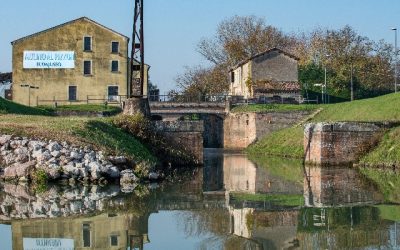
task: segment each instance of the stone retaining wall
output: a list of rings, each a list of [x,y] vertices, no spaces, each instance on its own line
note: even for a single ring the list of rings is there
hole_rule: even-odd
[[[243,149],[265,136],[275,131],[292,126],[302,120],[307,116],[310,115],[310,111],[287,111],[283,112],[273,112],[251,113],[231,113],[227,115],[224,121],[224,148],[233,149]]]
[[[203,164],[203,139],[204,125],[203,121],[154,121],[153,125],[154,124],[157,131],[161,132],[163,136],[165,136],[167,140],[171,142],[171,145],[175,146],[177,149],[181,149],[193,155],[197,160],[199,164]]]
[[[336,122],[332,123],[326,123],[306,124],[304,133],[305,162],[318,165],[349,165],[358,161],[360,157],[368,152],[378,141],[386,129],[395,125],[396,124],[384,123],[347,122]]]

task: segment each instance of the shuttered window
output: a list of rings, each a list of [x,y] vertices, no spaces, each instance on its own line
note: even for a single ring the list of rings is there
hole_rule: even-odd
[[[84,38],[84,51],[92,51],[92,37],[86,36]]]
[[[91,75],[92,73],[92,62],[90,61],[84,61],[84,75]]]
[[[119,42],[112,42],[112,49],[111,47],[112,53],[119,53]]]
[[[119,62],[117,61],[112,61],[111,64],[111,71],[114,72],[118,72],[119,70]]]

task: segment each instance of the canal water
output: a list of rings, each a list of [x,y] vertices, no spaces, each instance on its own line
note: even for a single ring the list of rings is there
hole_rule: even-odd
[[[240,153],[205,150],[205,168],[192,171],[174,183],[155,184],[136,188],[133,193],[123,193],[118,186],[96,186],[51,186],[46,189],[33,191],[30,187],[7,184],[0,184],[0,249],[60,250],[79,249],[243,249],[400,249],[400,224],[396,223],[400,215],[400,207],[392,204],[385,204],[383,194],[369,181],[354,169],[344,168],[331,169],[302,166],[301,161],[265,157],[252,160]]]

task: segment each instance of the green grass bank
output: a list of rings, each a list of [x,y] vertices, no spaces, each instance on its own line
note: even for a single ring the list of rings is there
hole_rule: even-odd
[[[359,100],[351,102],[325,105],[311,105],[309,109],[314,109],[319,108],[323,110],[310,120],[310,122],[324,122],[347,121],[363,121],[367,122],[376,121],[400,121],[400,93],[395,93],[369,99]],[[304,154],[303,145],[303,126],[295,126],[290,128],[284,129],[273,133],[263,138],[246,150],[251,155],[274,155],[298,158],[302,158]],[[365,164],[375,165],[382,162],[387,165],[399,164],[400,154],[400,128],[395,128],[388,132],[382,139],[376,149],[371,152],[360,161]],[[254,108],[247,106],[240,107],[236,112],[260,112],[272,109],[269,104],[264,108],[260,107]],[[288,109],[297,110],[291,105],[282,106],[283,110]],[[300,111],[305,105],[297,105]],[[274,109],[279,111],[279,108]]]
[[[64,117],[58,117],[52,116],[50,111],[40,108],[27,107],[0,98],[0,133],[37,138],[42,138],[60,141],[66,141],[78,145],[90,145],[99,150],[101,150],[108,154],[120,155],[124,155],[138,161],[144,161],[157,162],[156,157],[138,140],[114,125],[111,118]]]

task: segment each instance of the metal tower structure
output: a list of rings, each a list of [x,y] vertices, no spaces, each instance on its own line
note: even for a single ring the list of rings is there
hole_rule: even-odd
[[[143,96],[144,90],[144,72],[145,68],[144,59],[144,46],[143,11],[143,0],[135,0],[134,18],[133,27],[132,42],[132,46],[130,62],[131,70],[130,74],[131,78],[130,89],[130,97],[135,96],[140,97],[138,96]],[[135,77],[134,72],[136,71],[140,71],[140,78]],[[135,65],[136,58],[138,57],[139,65]]]

